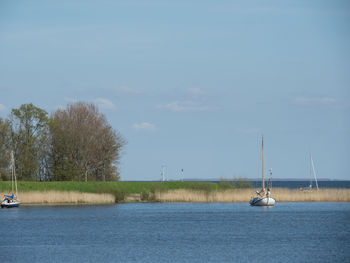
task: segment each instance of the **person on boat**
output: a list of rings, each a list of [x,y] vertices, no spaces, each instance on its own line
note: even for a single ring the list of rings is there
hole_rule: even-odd
[[[263,196],[262,193],[263,193],[264,195],[263,190],[259,190],[261,191],[256,191],[257,195],[261,197]]]
[[[266,194],[268,198],[270,195],[270,188],[267,189],[267,194]]]

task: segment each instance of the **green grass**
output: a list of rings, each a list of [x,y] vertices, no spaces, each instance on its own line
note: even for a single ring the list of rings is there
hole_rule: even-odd
[[[214,190],[240,188],[228,183],[217,183],[203,182],[181,181],[155,182],[90,182],[65,181],[49,182],[23,181],[18,181],[18,191],[47,191],[51,190],[62,191],[73,191],[93,193],[110,192],[110,191],[121,190],[128,194],[135,194],[140,193],[144,190],[156,190],[160,191],[180,189],[205,190],[209,191]],[[0,191],[4,192],[9,190],[11,186],[11,182],[7,181],[0,181]]]
[[[47,191],[51,190],[62,191],[73,191],[93,193],[100,193],[104,192],[108,193],[116,191],[122,191],[128,194],[133,194],[140,193],[144,190],[161,190],[187,189],[210,190],[214,190],[219,189],[219,185],[217,183],[197,182],[186,182],[175,181],[169,182],[82,182],[68,181],[46,182],[20,181],[18,184],[18,191]],[[6,181],[0,181],[0,191],[5,192],[9,190],[12,182]]]
[[[236,188],[230,184],[226,183],[192,182],[187,181],[151,182],[84,182],[68,181],[46,182],[22,181],[18,181],[18,192],[25,191],[25,192],[34,191],[38,191],[42,192],[47,191],[72,191],[92,193],[109,193],[114,195],[117,201],[123,200],[126,194],[138,194],[147,192],[152,194],[156,191],[163,191],[180,189],[203,190],[209,192],[209,191],[232,188]],[[0,181],[0,191],[5,192],[9,191],[12,183],[8,181]]]

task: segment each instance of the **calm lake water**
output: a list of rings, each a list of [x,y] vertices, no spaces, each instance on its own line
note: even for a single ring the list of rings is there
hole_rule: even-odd
[[[134,203],[105,206],[45,206],[21,207],[17,209],[0,209],[0,227],[1,244],[0,262],[265,262],[350,262],[350,203],[279,203],[274,207],[266,209],[251,207],[246,203],[209,203],[193,204],[189,203],[149,204]]]

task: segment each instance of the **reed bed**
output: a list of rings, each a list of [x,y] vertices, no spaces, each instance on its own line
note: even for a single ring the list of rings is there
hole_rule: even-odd
[[[233,189],[213,191],[207,191],[183,189],[177,189],[164,192],[155,192],[155,200],[162,202],[247,202],[254,196],[255,190],[253,189]],[[324,189],[309,191],[292,190],[283,188],[274,188],[271,194],[271,196],[275,198],[277,202],[350,202],[350,189]]]
[[[51,205],[58,204],[108,204],[115,203],[115,196],[111,194],[101,193],[102,194],[92,193],[85,193],[73,191],[52,191],[40,192],[35,191],[31,192],[19,192],[18,196],[22,204],[26,205],[33,204],[40,204],[44,205],[53,204]]]
[[[276,188],[272,190],[272,195],[277,201],[284,202],[350,202],[350,189],[322,188],[318,190],[307,191],[293,190],[280,188]]]

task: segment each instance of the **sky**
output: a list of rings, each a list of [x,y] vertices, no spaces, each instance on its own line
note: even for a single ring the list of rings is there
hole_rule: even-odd
[[[316,0],[270,1],[266,0],[238,1],[188,0],[184,1],[102,0],[62,0],[58,1],[36,0],[0,0],[0,117],[7,118],[12,109],[26,103],[32,103],[50,113],[73,102],[80,101],[95,103],[114,129],[121,133],[128,142],[124,149],[119,168],[122,180],[160,180],[161,166],[165,166],[167,180],[178,180],[184,177],[201,179],[242,177],[261,178],[261,137],[264,136],[266,170],[273,168],[273,178],[309,178],[309,154],[312,153],[318,178],[342,179],[350,180],[350,1],[330,1]]]

